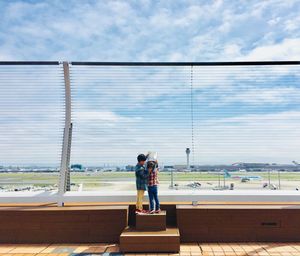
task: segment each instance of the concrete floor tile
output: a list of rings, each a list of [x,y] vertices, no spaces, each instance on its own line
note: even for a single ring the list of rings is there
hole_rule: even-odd
[[[9,253],[20,253],[25,254],[34,253],[34,254],[42,252],[46,247],[47,249],[47,246],[42,246],[30,245],[28,246],[18,246],[13,249],[14,250],[9,251]]]
[[[190,252],[191,250],[190,251],[190,246],[183,244],[184,245],[180,245],[180,251],[183,252]]]
[[[191,256],[191,253],[189,252],[184,252],[180,251],[180,256]],[[159,254],[158,253],[158,255],[159,255]]]
[[[4,245],[3,247],[1,244],[0,248],[0,252],[1,254],[8,253],[14,249],[15,248],[17,247],[13,246],[8,246]]]
[[[208,252],[212,251],[211,247],[209,245],[199,244],[200,249],[204,252],[204,251]]]
[[[202,256],[202,252],[201,251],[195,252],[196,251],[192,252],[191,251],[191,256]]]
[[[129,254],[131,253],[124,254],[120,253],[118,244],[92,243],[94,244],[46,244],[42,245],[14,244],[4,244],[0,245],[0,256],[47,256],[73,256],[77,254],[81,254],[85,256],[95,254],[99,256],[105,252],[105,255],[110,256],[114,255],[115,256],[161,256],[165,255],[172,256],[300,256],[300,243],[187,243],[181,244],[181,249],[180,253],[165,253],[161,254],[157,253],[153,253]]]

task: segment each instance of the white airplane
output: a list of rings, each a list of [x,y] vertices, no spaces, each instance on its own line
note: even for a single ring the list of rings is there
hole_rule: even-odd
[[[245,175],[239,175],[233,176],[226,170],[224,170],[225,176],[225,178],[239,179],[244,182],[252,180],[262,180],[262,177],[261,176],[257,176],[249,175],[251,176]]]

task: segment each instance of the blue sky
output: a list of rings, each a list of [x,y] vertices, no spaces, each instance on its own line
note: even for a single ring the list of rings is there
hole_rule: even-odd
[[[94,1],[80,0],[60,1],[56,0],[42,1],[10,1],[0,0],[0,60],[66,60],[139,61],[198,61],[221,60],[250,59],[299,59],[300,51],[298,46],[300,34],[299,23],[300,2],[296,0],[276,1],[175,1],[171,0],[155,1],[146,0],[134,1]]]
[[[8,1],[0,0],[0,60],[58,60],[81,61],[209,61],[264,60],[300,60],[300,1],[146,1]],[[180,68],[163,68],[123,69],[121,79],[108,69],[102,68],[88,69],[72,66],[71,71],[72,78],[74,137],[72,155],[72,162],[90,165],[134,163],[136,153],[151,150],[158,150],[162,163],[185,163],[184,151],[185,147],[192,147],[191,140],[190,67]],[[279,68],[273,67],[249,68],[193,68],[194,141],[195,147],[193,158],[195,163],[210,164],[249,161],[289,163],[299,157],[300,110],[297,103],[300,99],[300,66]],[[1,143],[6,148],[0,154],[5,164],[58,164],[61,147],[62,126],[61,119],[63,87],[58,67],[43,73],[43,69],[29,72],[21,69],[21,80],[27,81],[34,90],[24,90],[24,85],[17,80],[6,78],[1,72],[0,89],[3,97],[0,121]],[[93,73],[92,79],[86,77],[89,72]],[[37,108],[30,107],[32,102],[36,103]],[[49,77],[56,82],[49,81]],[[38,124],[31,124],[38,120]]]

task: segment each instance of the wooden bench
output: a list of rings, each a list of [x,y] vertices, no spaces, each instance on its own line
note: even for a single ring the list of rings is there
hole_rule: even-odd
[[[118,243],[120,235],[127,225],[128,221],[128,206],[78,206],[66,207],[47,206],[43,207],[0,207],[0,242],[4,243],[88,243],[100,242],[111,243]]]
[[[279,242],[300,241],[300,205],[248,205],[199,205],[195,206],[189,205],[177,205],[177,223],[180,233],[182,242]]]

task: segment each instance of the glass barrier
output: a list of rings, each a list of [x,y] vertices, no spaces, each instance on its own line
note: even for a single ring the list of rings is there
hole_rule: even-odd
[[[73,168],[72,179],[75,187],[81,190],[134,190],[135,186],[134,168],[136,155],[150,151],[157,151],[159,155],[160,173],[160,190],[271,190],[285,189],[290,190],[298,190],[299,182],[298,174],[299,166],[295,161],[299,155],[300,143],[297,139],[300,135],[299,124],[300,111],[298,102],[300,97],[299,88],[300,74],[298,65],[277,65],[190,66],[134,66],[79,65],[71,66],[72,101],[73,107],[73,141],[71,161],[77,168]],[[186,152],[187,147],[190,151],[188,163]]]
[[[0,105],[0,191],[34,191],[57,190],[58,173],[60,162],[64,121],[64,82],[62,68],[57,64],[55,65],[0,65],[0,94],[1,98]]]
[[[299,164],[300,138],[300,93],[299,89],[300,79],[299,65],[199,65],[195,64],[139,65],[95,63],[91,65],[86,63],[70,63],[71,98],[72,108],[72,139],[70,157],[70,191],[135,191],[135,179],[134,168],[138,154],[150,151],[158,152],[160,191],[187,190],[298,190],[300,186]],[[0,65],[0,191],[56,191],[58,183],[64,124],[64,76],[62,64],[51,65]]]

